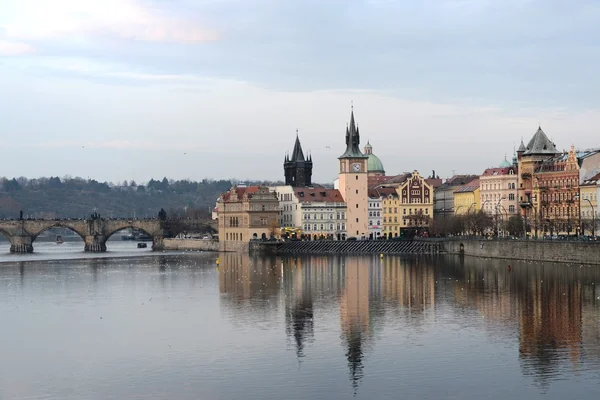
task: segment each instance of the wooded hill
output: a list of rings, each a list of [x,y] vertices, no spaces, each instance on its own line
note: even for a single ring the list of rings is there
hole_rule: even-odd
[[[19,213],[22,209],[25,218],[86,218],[94,209],[104,217],[155,217],[161,208],[171,213],[186,213],[190,216],[208,216],[220,194],[239,182],[232,180],[215,180],[205,179],[201,181],[179,180],[170,180],[166,178],[159,180],[152,179],[145,185],[138,185],[134,181],[117,184],[68,176],[63,178],[55,177],[32,179],[23,178],[0,178],[0,219],[19,218]],[[251,184],[277,185],[282,182],[245,182]]]

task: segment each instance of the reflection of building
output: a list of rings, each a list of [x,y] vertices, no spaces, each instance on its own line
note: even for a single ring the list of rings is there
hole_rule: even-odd
[[[562,358],[558,349],[568,350],[571,361],[575,366],[580,360],[582,325],[582,301],[581,284],[555,279],[536,280],[530,281],[526,292],[522,292],[521,304],[520,355],[521,359],[528,360],[522,367],[532,370],[537,376],[542,378],[548,376],[548,372],[557,369],[556,363]]]
[[[415,265],[405,264],[398,258],[390,257],[383,260],[383,275],[380,283],[382,287],[382,296],[385,301],[401,307],[411,307],[412,311],[421,310],[432,308],[435,304],[435,277],[433,269],[427,265],[426,267]]]
[[[252,256],[243,253],[231,252],[221,253],[219,271],[219,289],[221,296],[221,307],[244,320],[249,320],[254,323],[257,315],[262,315],[267,310],[277,306],[277,301],[272,301],[280,295],[279,281],[281,277],[281,266],[277,264],[276,257]]]
[[[347,258],[345,261],[345,270],[344,289],[340,301],[340,315],[343,338],[347,349],[346,355],[350,372],[350,378],[355,391],[363,378],[363,367],[364,345],[370,335],[369,328],[369,323],[370,315],[369,311],[370,285],[369,267],[363,263],[357,258]]]
[[[298,358],[304,357],[304,348],[307,340],[312,340],[313,336],[314,323],[313,300],[313,284],[312,269],[309,267],[304,268],[296,263],[297,268],[288,269],[287,274],[284,274],[285,308],[286,332],[288,336],[293,338]],[[292,267],[288,260],[288,266]]]
[[[234,186],[227,192],[222,194],[217,203],[219,223],[219,237],[222,250],[242,250],[247,249],[247,243],[252,239],[267,238],[274,234],[274,231],[278,224],[279,208],[277,195],[265,187],[252,186],[248,187]]]

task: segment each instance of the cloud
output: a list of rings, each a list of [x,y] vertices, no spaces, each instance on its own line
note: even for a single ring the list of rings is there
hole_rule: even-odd
[[[29,44],[20,42],[4,40],[0,39],[0,55],[8,56],[15,55],[19,55],[28,54],[34,52],[34,48]]]
[[[0,19],[0,25],[8,37],[29,40],[65,39],[71,42],[99,37],[113,37],[155,42],[175,42],[196,43],[216,40],[218,36],[214,30],[199,27],[197,21],[169,14],[163,9],[145,7],[137,0],[19,0],[14,0]]]

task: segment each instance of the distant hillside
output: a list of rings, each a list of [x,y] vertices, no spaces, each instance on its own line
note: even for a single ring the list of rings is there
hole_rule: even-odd
[[[104,217],[154,217],[162,207],[169,212],[202,214],[208,216],[220,193],[228,190],[237,181],[227,180],[214,180],[206,179],[199,182],[184,180],[175,181],[164,178],[160,180],[151,179],[146,185],[139,185],[134,182],[124,182],[118,185],[79,178],[66,177],[61,179],[57,177],[31,179],[23,178],[0,178],[0,218],[17,218],[22,209],[25,217],[38,218],[79,218],[88,216],[94,209]],[[276,185],[282,182],[245,182],[249,184],[259,184]]]

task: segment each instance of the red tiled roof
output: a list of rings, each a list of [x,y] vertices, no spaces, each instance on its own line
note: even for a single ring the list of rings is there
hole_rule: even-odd
[[[250,195],[258,191],[259,190],[259,186],[251,186],[247,187],[234,187],[237,193],[237,197],[241,200],[244,194],[244,193],[248,193]],[[229,191],[224,193],[223,196],[224,201],[229,201],[231,190]]]
[[[345,202],[341,194],[338,189],[312,188],[295,188],[294,192],[296,196],[300,202]]]
[[[504,168],[498,167],[500,168],[490,168],[486,169],[482,175],[483,176],[493,176],[504,175],[508,175],[511,169],[516,175],[517,169],[514,167],[502,167]]]

